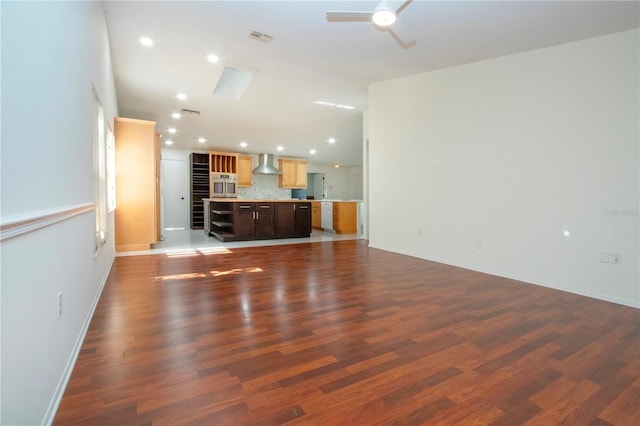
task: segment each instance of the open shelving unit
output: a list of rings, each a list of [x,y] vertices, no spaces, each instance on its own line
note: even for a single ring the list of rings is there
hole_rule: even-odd
[[[209,152],[210,160],[209,160],[211,168],[210,171],[212,173],[216,173],[237,174],[238,154],[232,153],[227,153]]]
[[[227,241],[234,237],[233,228],[234,225],[233,220],[234,211],[232,202],[207,202],[205,205],[209,206],[208,222],[206,224],[205,230],[208,235],[213,236],[223,241]]]
[[[190,188],[191,192],[190,209],[190,224],[192,230],[204,229],[204,205],[202,200],[209,197],[209,159],[210,157],[208,153],[192,153],[190,156]]]

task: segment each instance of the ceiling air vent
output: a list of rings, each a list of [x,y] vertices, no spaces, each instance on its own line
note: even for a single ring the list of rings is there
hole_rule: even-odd
[[[183,108],[181,111],[183,115],[200,115],[200,111],[192,110]]]
[[[252,31],[249,36],[250,38],[267,43],[271,41],[273,37],[270,35],[256,31]]]

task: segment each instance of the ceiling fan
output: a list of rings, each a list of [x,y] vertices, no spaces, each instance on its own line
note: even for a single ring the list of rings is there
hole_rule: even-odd
[[[330,22],[372,22],[377,29],[388,32],[403,49],[408,49],[414,46],[416,42],[405,28],[400,23],[396,17],[414,0],[398,1],[390,1],[382,1],[375,7],[373,11],[326,11],[326,19]]]

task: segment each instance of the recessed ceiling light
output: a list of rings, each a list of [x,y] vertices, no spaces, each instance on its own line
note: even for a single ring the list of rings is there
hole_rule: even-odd
[[[318,152],[314,149],[312,149],[308,152],[312,155],[314,155]]]
[[[246,148],[248,146],[247,142],[241,142],[240,145],[241,147]]]
[[[174,112],[173,114],[172,112],[172,116],[174,119],[178,119],[181,118],[181,114],[180,113]]]
[[[333,138],[329,138],[328,141],[328,143],[333,144],[336,142],[336,139],[332,137]]]
[[[198,142],[201,143],[205,143],[206,141],[206,139],[202,137],[198,139]]]
[[[211,63],[217,63],[219,61],[219,57],[217,55],[213,54],[209,54],[207,57],[207,60]]]
[[[141,37],[140,40],[139,40],[141,44],[148,47],[153,45],[154,43],[152,39],[148,37]]]
[[[284,149],[285,148],[281,145],[279,145],[278,147],[277,145],[277,150],[279,151],[283,151]]]
[[[186,100],[187,96],[186,94],[182,93],[178,93],[177,96],[178,99],[182,100]]]
[[[174,128],[168,128],[168,132],[172,134],[175,134],[177,130]]]
[[[167,140],[166,139],[165,144],[169,146],[173,145],[173,141],[171,140]]]
[[[341,166],[337,163],[332,166],[337,169],[338,168]]]

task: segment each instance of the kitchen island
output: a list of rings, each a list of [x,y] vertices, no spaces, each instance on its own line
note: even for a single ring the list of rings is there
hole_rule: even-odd
[[[309,237],[311,233],[311,202],[293,199],[282,200],[276,199],[205,198],[204,203],[204,231],[206,235],[215,237],[223,242],[286,238]]]

